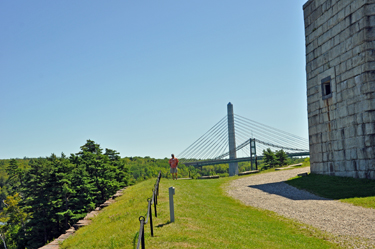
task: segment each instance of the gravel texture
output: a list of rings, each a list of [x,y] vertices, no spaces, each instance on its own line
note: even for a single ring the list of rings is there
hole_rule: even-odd
[[[348,241],[358,241],[358,238],[363,239],[363,244],[359,247],[357,242],[349,247],[360,248],[375,248],[375,209],[364,208],[345,203],[316,196],[306,191],[300,190],[283,182],[301,173],[309,172],[309,168],[304,167],[291,170],[283,170],[270,173],[253,175],[232,181],[227,190],[229,195],[247,205],[259,208],[273,211],[281,215],[312,226],[332,234],[337,238]],[[335,241],[342,244],[342,241]]]

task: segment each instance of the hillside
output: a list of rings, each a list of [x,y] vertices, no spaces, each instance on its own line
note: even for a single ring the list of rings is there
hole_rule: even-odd
[[[160,192],[158,210],[158,217],[154,219],[154,231],[155,237],[150,237],[150,227],[146,225],[146,248],[333,248],[337,246],[325,240],[327,236],[323,233],[287,219],[280,217],[269,211],[262,211],[242,204],[226,195],[223,190],[223,186],[227,186],[228,182],[238,177],[222,178],[215,180],[183,180],[173,181],[169,179],[162,178],[160,186]],[[98,216],[93,219],[92,224],[77,231],[76,235],[64,242],[61,248],[135,248],[138,236],[139,224],[138,217],[145,215],[147,208],[147,198],[151,196],[155,179],[151,179],[127,188],[123,196],[119,198],[118,202],[108,207]],[[168,188],[173,185],[176,189],[175,202],[175,223],[169,223]]]

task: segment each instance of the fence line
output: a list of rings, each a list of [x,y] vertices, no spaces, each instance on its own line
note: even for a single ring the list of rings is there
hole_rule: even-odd
[[[146,218],[143,216],[139,216],[140,226],[138,240],[137,247],[135,248],[139,249],[140,248],[145,249],[144,228],[145,224],[151,223],[150,224],[151,235],[153,238],[154,234],[153,232],[152,211],[152,203],[154,203],[154,209],[155,217],[157,217],[157,207],[156,209],[157,202],[157,198],[159,194],[159,185],[161,177],[161,172],[160,170],[156,181],[156,182],[154,186],[152,197],[147,199],[148,203],[148,206]]]

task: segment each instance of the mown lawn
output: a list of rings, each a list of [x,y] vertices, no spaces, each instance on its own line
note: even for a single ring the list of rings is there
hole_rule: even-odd
[[[209,180],[174,180],[161,179],[158,213],[158,217],[153,219],[155,237],[151,237],[149,225],[146,225],[146,248],[265,248],[337,248],[337,245],[327,241],[328,235],[317,230],[276,215],[271,212],[258,210],[244,205],[226,195],[223,188],[227,183],[238,177]],[[64,242],[61,248],[135,248],[138,237],[139,224],[138,217],[146,214],[147,204],[147,198],[151,197],[153,186],[156,180],[152,179],[135,185],[128,188],[123,196],[119,198],[118,202],[106,208],[99,216],[94,219],[92,224],[79,230],[75,235]],[[171,185],[176,188],[175,202],[175,223],[169,223],[169,206],[168,189]]]
[[[338,200],[360,206],[368,208],[375,208],[375,180],[363,179],[357,179],[346,177],[341,177],[324,175],[312,174],[307,175],[309,176],[300,177],[296,177],[289,180],[286,182],[289,184],[300,189],[303,189],[320,196],[331,199]]]

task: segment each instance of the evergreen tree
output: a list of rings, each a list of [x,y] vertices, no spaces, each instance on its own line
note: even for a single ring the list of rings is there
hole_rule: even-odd
[[[107,155],[109,159],[109,160],[114,161],[118,161],[122,158],[118,155],[121,153],[114,151],[116,150],[112,150],[107,148],[106,149],[105,155]]]
[[[16,193],[20,193],[23,185],[24,179],[24,174],[25,172],[19,167],[18,162],[16,159],[11,159],[7,168],[6,167],[6,171],[8,175],[7,186],[8,184],[8,192],[12,195]]]
[[[263,156],[264,156],[263,160],[266,165],[265,169],[269,168],[272,168],[276,166],[277,164],[277,160],[275,155],[271,150],[270,148],[267,148],[267,150],[263,150]]]
[[[279,166],[283,166],[287,164],[288,159],[288,155],[282,150],[280,150],[276,152],[275,155],[277,162],[277,163]]]
[[[60,158],[53,154],[48,158],[30,159],[28,170],[22,170],[15,159],[11,160],[6,170],[9,176],[6,184],[14,197],[10,197],[8,205],[4,209],[2,220],[6,224],[0,227],[0,237],[9,240],[9,245],[14,246],[9,248],[38,248],[52,239],[57,237],[78,220],[83,218],[86,214],[105,201],[119,189],[129,184],[128,168],[115,150],[107,149],[103,155],[100,145],[91,140],[87,140],[86,144],[80,147],[81,151],[67,158],[63,153]],[[32,214],[26,218],[22,216],[15,216],[19,214]],[[154,174],[154,169],[150,169],[150,173]],[[6,193],[2,187],[1,194]]]
[[[72,209],[72,225],[76,221],[83,218],[89,212],[95,209],[96,205],[95,203],[96,189],[93,182],[92,178],[87,171],[85,165],[73,163],[73,169],[71,175],[72,188],[71,190],[73,195],[69,198],[69,202]],[[70,159],[72,162],[72,157]]]
[[[32,216],[27,223],[28,232],[25,237],[26,245],[27,248],[37,248],[45,244],[52,236],[51,232],[54,231],[54,224],[51,219],[52,215],[51,202],[50,183],[50,176],[52,168],[50,161],[44,158],[30,160],[30,169],[27,173],[25,178],[26,180],[24,191],[25,195],[24,204],[27,212],[32,213]]]
[[[49,182],[50,182],[50,187],[49,191],[51,200],[50,203],[53,216],[51,218],[55,224],[55,233],[60,234],[69,228],[69,223],[74,215],[74,207],[71,207],[70,203],[70,199],[74,194],[75,192],[72,188],[72,180],[71,182],[73,166],[70,162],[68,158],[67,159],[63,153],[59,159],[53,154],[47,159],[51,165],[51,170]]]
[[[128,181],[128,173],[118,154],[115,150],[106,149],[106,153],[102,155],[102,150],[98,144],[91,140],[87,140],[86,144],[81,147],[81,151],[75,155],[71,155],[71,162],[85,169],[91,178],[90,185],[94,187],[95,201],[97,205],[102,203],[105,201],[121,187],[127,185]]]

